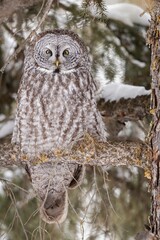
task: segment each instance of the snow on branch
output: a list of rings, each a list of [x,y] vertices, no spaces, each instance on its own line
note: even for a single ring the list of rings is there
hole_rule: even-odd
[[[147,12],[144,13],[144,10],[136,5],[128,3],[117,3],[119,4],[115,4],[107,6],[108,14],[108,18],[111,19],[120,21],[127,25],[132,27],[135,23],[136,24],[144,26],[149,26],[150,16]]]
[[[134,86],[126,84],[117,83],[111,82],[113,83],[106,84],[103,88],[101,92],[101,98],[104,98],[106,102],[108,101],[112,102],[113,101],[119,102],[118,101],[123,98],[124,99],[134,99],[138,96],[150,95],[151,94],[151,90],[147,90],[142,86]]]

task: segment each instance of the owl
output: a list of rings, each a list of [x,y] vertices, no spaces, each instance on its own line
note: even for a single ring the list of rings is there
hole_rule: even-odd
[[[71,31],[62,29],[56,29],[56,30],[44,32],[34,37],[25,51],[24,70],[18,93],[18,103],[12,142],[20,146],[21,152],[31,158],[60,149],[64,150],[69,148],[87,133],[101,141],[106,141],[107,135],[106,129],[96,105],[95,94],[97,89],[96,83],[91,74],[91,64],[86,46],[80,38],[76,34]],[[51,223],[56,222],[60,223],[66,219],[68,202],[67,199],[67,189],[76,187],[81,183],[84,172],[84,167],[76,163],[72,164],[57,162],[57,164],[49,163],[38,164],[34,166],[27,165],[27,171],[30,175],[33,187],[36,192],[40,202],[40,210],[42,217],[46,222]]]

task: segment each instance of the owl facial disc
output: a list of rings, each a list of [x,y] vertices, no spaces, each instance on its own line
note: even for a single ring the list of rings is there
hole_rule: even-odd
[[[88,58],[86,51],[83,50],[87,50],[82,48],[81,48],[80,44],[73,38],[70,36],[61,34],[61,35],[53,33],[48,33],[37,41],[34,47],[34,58],[36,62],[40,68],[50,70],[54,72],[52,73],[65,73],[78,70],[77,69],[77,68],[82,67],[86,67],[85,64],[86,63],[85,59],[86,57]]]

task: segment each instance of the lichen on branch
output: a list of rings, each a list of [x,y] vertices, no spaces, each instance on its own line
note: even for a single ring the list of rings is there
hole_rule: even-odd
[[[6,144],[0,144],[0,166],[5,167],[15,165],[24,165],[27,163],[34,165],[46,162],[60,162],[73,163],[73,162],[86,165],[111,166],[125,165],[129,166],[130,165],[139,166],[145,168],[150,165],[151,154],[150,147],[146,144],[139,142],[113,142],[109,141],[105,142],[99,142],[90,136],[91,135],[86,134],[84,138],[73,145],[72,149],[56,149],[56,150],[41,154],[33,158],[28,156],[20,151],[20,147],[18,145]]]

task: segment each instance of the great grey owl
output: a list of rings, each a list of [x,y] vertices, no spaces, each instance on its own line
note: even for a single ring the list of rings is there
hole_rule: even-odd
[[[67,30],[58,29],[51,31],[47,31],[36,36],[31,42],[25,52],[24,71],[18,93],[18,104],[12,142],[18,144],[22,152],[30,157],[34,157],[59,149],[66,149],[83,137],[86,132],[101,141],[105,141],[107,136],[106,130],[100,114],[97,109],[95,98],[96,84],[91,73],[91,64],[88,55],[87,49],[82,40],[74,33]],[[34,166],[28,166],[27,168],[32,180],[32,184],[41,202],[41,208],[42,218],[47,222],[61,222],[65,219],[67,212],[67,189],[76,187],[81,181],[83,174],[83,166],[76,164],[66,164],[61,162],[56,164],[48,163],[38,164]]]

